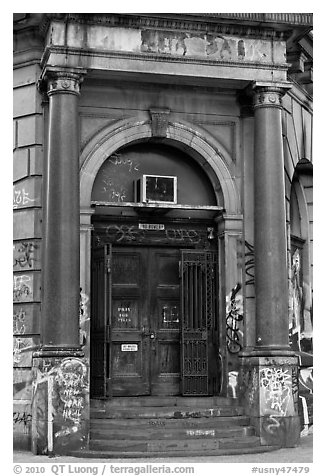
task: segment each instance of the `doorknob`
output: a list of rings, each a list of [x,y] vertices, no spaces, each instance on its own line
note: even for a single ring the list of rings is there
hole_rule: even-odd
[[[150,337],[150,339],[155,339],[155,333],[151,332],[144,327],[142,329],[142,335],[145,337]]]

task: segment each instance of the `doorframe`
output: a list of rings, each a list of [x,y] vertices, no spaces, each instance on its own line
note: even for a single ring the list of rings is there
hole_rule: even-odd
[[[208,176],[216,194],[217,202],[224,207],[225,211],[217,220],[219,291],[219,316],[226,316],[226,302],[227,296],[239,279],[238,261],[235,251],[237,244],[243,233],[243,218],[241,205],[240,194],[235,178],[235,163],[233,159],[219,142],[206,130],[182,120],[175,122],[169,121],[164,141],[175,147],[185,150],[200,166]],[[84,310],[83,315],[80,319],[80,327],[86,338],[84,347],[85,358],[89,360],[90,328],[90,285],[92,217],[95,211],[91,206],[91,196],[93,184],[98,171],[106,159],[124,145],[147,140],[153,136],[151,121],[139,121],[138,117],[115,121],[94,135],[87,143],[81,152],[80,162],[80,285],[84,303]],[[221,394],[227,395],[227,379],[228,357],[225,345],[220,348],[219,357],[222,363],[223,371],[223,377],[221,387]],[[225,323],[220,319],[221,327],[219,331],[220,337],[220,342],[225,342]]]
[[[213,343],[218,348],[221,337],[221,333],[220,328],[223,328],[223,321],[219,320],[220,278],[219,280],[220,273],[218,263],[218,251],[219,241],[217,237],[217,226],[214,222],[214,218],[198,219],[193,219],[190,223],[189,218],[168,218],[154,219],[149,215],[147,221],[159,221],[164,224],[164,231],[159,232],[166,236],[165,242],[149,236],[148,239],[141,237],[137,237],[136,232],[132,237],[136,239],[130,242],[128,233],[124,241],[120,242],[121,234],[120,230],[123,226],[127,230],[136,228],[130,224],[136,225],[145,221],[143,216],[132,216],[118,217],[114,215],[98,215],[98,227],[95,225],[96,217],[93,213],[93,224],[90,228],[91,236],[91,243],[94,247],[95,240],[98,240],[98,245],[103,246],[110,243],[113,252],[116,245],[121,250],[125,247],[126,249],[135,248],[158,248],[162,250],[179,250],[179,259],[181,264],[182,254],[182,250],[203,252],[210,251],[216,253],[216,264],[217,287],[216,299],[218,303],[215,313],[216,325],[216,330],[212,329],[212,333],[216,333]],[[107,237],[107,230],[110,225],[117,230],[116,235],[116,241]],[[214,240],[207,238],[211,233],[212,226],[214,226]],[[175,239],[171,239],[171,235],[176,234]],[[180,235],[185,237],[180,241]],[[194,238],[199,238],[195,242]],[[221,382],[225,381],[222,377]],[[178,234],[172,233],[178,231]],[[180,344],[180,353],[181,351],[181,342]],[[93,232],[97,232],[96,236]],[[184,235],[182,231],[186,232]]]

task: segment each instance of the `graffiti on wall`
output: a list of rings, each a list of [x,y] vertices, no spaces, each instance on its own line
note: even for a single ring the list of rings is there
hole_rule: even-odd
[[[292,347],[296,350],[311,351],[311,340],[313,336],[313,333],[311,317],[311,304],[310,291],[309,287],[302,278],[301,263],[301,258],[299,249],[296,249],[292,257],[289,292],[289,334]]]
[[[13,266],[15,270],[23,268],[33,268],[33,266],[37,260],[35,253],[38,247],[34,242],[26,241],[28,242],[21,242],[13,245],[13,250],[14,254],[13,259]]]
[[[115,202],[121,202],[128,201],[128,197],[129,193],[125,186],[126,180],[122,177],[139,171],[140,162],[127,158],[123,158],[119,153],[113,153],[108,159],[108,163],[111,167],[107,168],[101,172],[101,185],[100,192],[105,194],[107,200]],[[119,169],[119,173],[117,173],[117,169]],[[112,172],[112,167],[115,169]]]
[[[13,313],[13,334],[24,334],[25,332],[25,327],[26,313],[21,307],[20,309]]]
[[[194,243],[198,243],[202,240],[199,234],[196,230],[172,229],[168,229],[166,230],[165,231],[166,237],[169,241],[186,242]]]
[[[245,240],[245,272],[246,276],[245,285],[247,286],[254,285],[255,281],[255,277],[254,273],[255,267],[254,250],[254,246],[249,243]]]
[[[80,345],[84,347],[87,341],[88,327],[88,323],[90,319],[88,314],[89,298],[83,291],[82,293],[82,288],[80,288],[80,292],[79,313],[79,318],[80,340]]]
[[[58,391],[60,398],[63,403],[62,416],[64,420],[71,420],[79,428],[82,414],[82,410],[84,407],[84,390],[87,385],[86,375],[87,377],[87,369],[85,364],[78,359],[65,359],[57,369],[55,380],[58,386]],[[59,433],[54,436],[58,436],[60,432]]]
[[[14,187],[13,196],[13,208],[16,209],[21,207],[25,207],[29,205],[34,203],[36,199],[30,197],[29,192],[24,189],[26,188],[19,189],[15,189]]]
[[[13,412],[13,421],[14,425],[23,425],[23,428],[24,432],[28,432],[31,425],[32,419],[32,415],[29,413],[25,411],[23,412]]]
[[[106,227],[106,234],[110,242],[133,242],[146,240],[146,237],[152,237],[153,230],[149,229],[141,228],[138,226],[124,224],[122,225],[113,224]],[[165,240],[168,242],[190,244],[197,244],[201,242],[203,238],[199,232],[193,229],[171,228],[163,229],[158,230],[157,236],[160,241]]]
[[[88,385],[88,372],[86,364],[80,358],[66,358],[59,362],[54,361],[43,362],[42,369],[36,369],[37,374],[33,384],[33,399],[34,411],[38,416],[43,414],[43,418],[37,421],[37,436],[39,439],[39,446],[43,448],[41,452],[51,452],[59,447],[79,447],[87,439],[87,433],[85,429],[86,419],[84,414],[87,403]],[[47,414],[47,429],[43,429],[44,424],[45,411]]]
[[[106,229],[106,233],[110,240],[118,242],[122,242],[127,241],[125,242],[141,241],[144,236],[144,230],[139,230],[136,226],[130,225],[109,225]]]
[[[240,324],[243,320],[243,299],[242,294],[238,294],[241,289],[241,285],[239,282],[232,290],[230,294],[226,297],[226,331],[227,347],[228,351],[232,354],[236,354],[242,349],[243,345],[243,332],[240,328]]]
[[[23,301],[27,298],[32,295],[31,276],[27,275],[19,275],[13,277],[13,301],[16,302]]]
[[[228,388],[230,389],[232,398],[237,398],[238,384],[238,376],[239,372],[234,370],[235,371],[229,371],[228,374]]]
[[[301,405],[299,414],[301,414],[302,425],[301,426],[302,430],[301,432],[301,436],[305,436],[312,430],[313,420],[313,367],[300,368],[298,381],[299,391],[299,405]]]
[[[13,337],[13,362],[14,366],[23,366],[27,367],[31,366],[32,358],[32,352],[36,350],[38,346],[35,342],[35,338],[27,337]]]

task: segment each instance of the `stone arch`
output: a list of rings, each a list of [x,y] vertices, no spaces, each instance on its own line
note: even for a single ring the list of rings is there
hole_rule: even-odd
[[[205,171],[212,183],[220,203],[224,208],[227,215],[238,215],[241,209],[240,204],[240,196],[231,172],[234,166],[232,159],[225,149],[209,134],[196,126],[196,130],[190,123],[178,121],[169,123],[163,141],[184,150],[198,162]],[[86,209],[90,207],[92,189],[95,178],[101,166],[108,157],[122,146],[137,142],[150,140],[152,136],[151,121],[119,120],[94,135],[84,148],[81,155],[80,166],[80,201],[81,209]],[[216,185],[216,177],[219,182],[218,191]]]
[[[312,189],[313,185],[312,174],[312,163],[306,159],[301,159],[295,167],[291,182],[290,207],[290,224],[291,240],[290,247],[291,253],[289,264],[292,270],[293,266],[292,258],[298,253],[300,261],[300,271],[301,299],[302,313],[298,341],[300,350],[311,351],[310,345],[306,339],[312,339],[312,330],[311,326],[312,318],[312,291],[313,287],[312,280],[312,244],[313,246],[312,235],[313,218],[312,209]],[[290,277],[294,276],[291,270]],[[289,287],[291,297],[291,286]]]

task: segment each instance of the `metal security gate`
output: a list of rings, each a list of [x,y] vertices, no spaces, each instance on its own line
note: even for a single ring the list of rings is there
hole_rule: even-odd
[[[110,300],[111,278],[110,265],[112,258],[112,248],[109,244],[93,250],[92,255],[92,291],[91,289],[92,305],[91,336],[90,356],[91,378],[91,392],[93,397],[106,397],[108,392],[107,385],[107,363],[110,358],[107,345],[108,337],[108,329],[110,325],[108,321],[109,312],[108,311],[111,305]]]
[[[212,331],[215,320],[216,308],[216,263],[217,259],[216,252],[211,251],[181,250],[181,314],[182,318],[181,335],[181,369],[182,381],[181,390],[183,395],[209,395],[209,347],[212,336]]]

